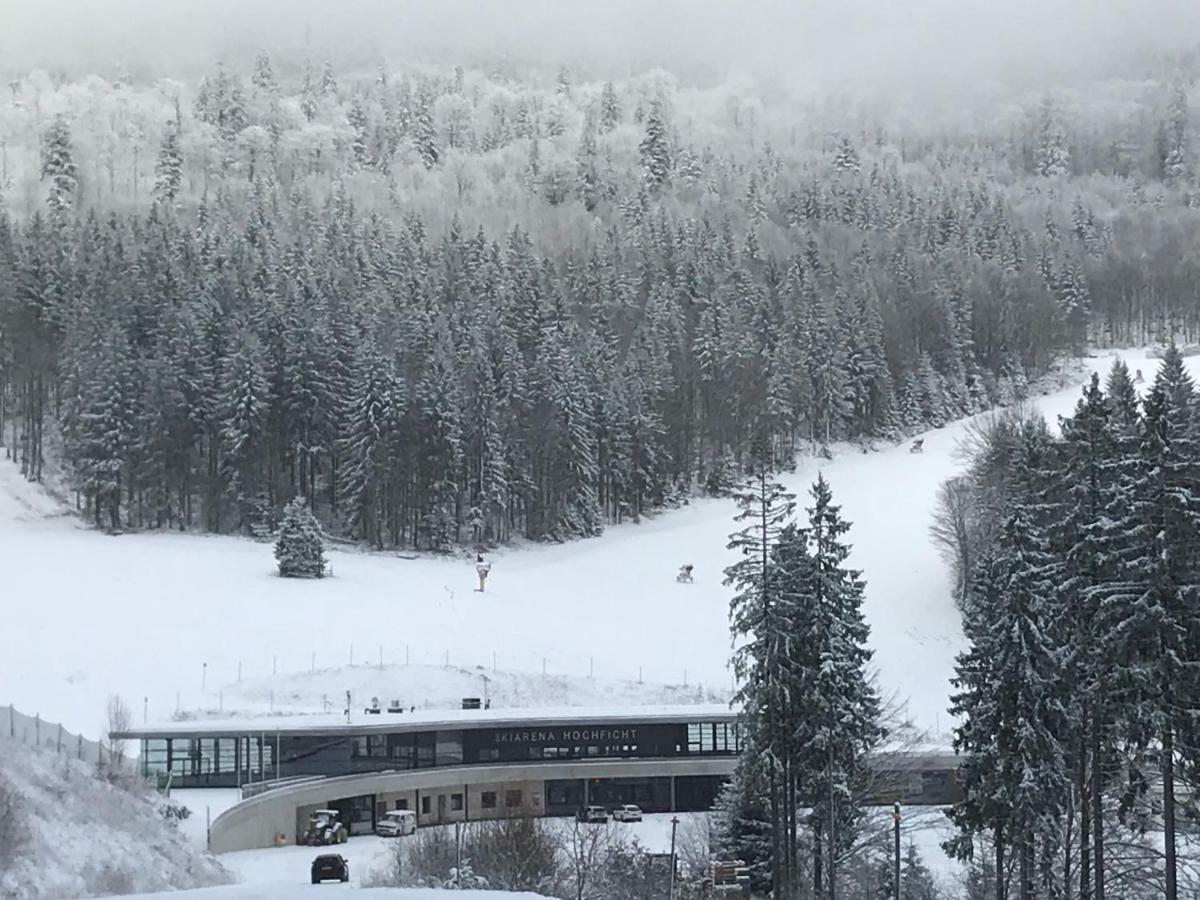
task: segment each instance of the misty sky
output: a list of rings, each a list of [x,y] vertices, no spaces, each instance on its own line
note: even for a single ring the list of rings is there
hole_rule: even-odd
[[[118,63],[159,76],[208,67],[217,56],[238,60],[264,48],[278,56],[300,52],[307,41],[313,56],[368,67],[374,60],[408,58],[451,64],[484,54],[609,69],[613,76],[655,65],[704,63],[718,69],[766,69],[801,84],[841,83],[914,84],[966,79],[1032,81],[1067,78],[1111,67],[1113,56],[1158,47],[1169,50],[1200,44],[1200,3],[1195,0],[771,0],[737,3],[700,0],[311,0],[0,0],[0,67],[8,78],[37,66],[74,75],[93,69],[107,75]]]

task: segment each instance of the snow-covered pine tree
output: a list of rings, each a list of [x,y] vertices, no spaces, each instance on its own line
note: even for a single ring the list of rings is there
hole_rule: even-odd
[[[326,564],[324,556],[324,547],[320,527],[304,497],[296,497],[286,507],[274,551],[280,577],[320,578],[324,576]]]
[[[601,133],[606,133],[614,129],[621,121],[621,108],[614,84],[610,81],[606,81],[602,89],[600,99],[600,110],[598,124]]]
[[[347,113],[347,122],[353,134],[352,145],[352,153],[355,164],[360,167],[366,167],[371,164],[370,139],[370,127],[365,109],[360,99],[355,96]]]
[[[743,721],[742,749],[733,777],[721,789],[714,804],[712,849],[722,860],[741,860],[746,863],[752,882],[752,890],[759,892],[769,891],[772,883],[772,820],[768,802],[768,787],[762,755],[754,748],[751,728]]]
[[[900,900],[941,900],[942,895],[939,891],[933,874],[927,866],[915,844],[910,841],[907,846],[902,861]]]
[[[1077,701],[1072,705],[1073,755],[1075,761],[1076,791],[1080,799],[1080,891],[1090,894],[1093,885],[1103,883],[1103,794],[1111,775],[1111,722],[1116,711],[1108,695],[1116,674],[1099,627],[1099,600],[1114,573],[1105,556],[1105,543],[1120,536],[1106,534],[1110,524],[1106,510],[1115,497],[1112,464],[1115,448],[1110,425],[1110,408],[1100,387],[1099,376],[1094,374],[1071,418],[1061,420],[1061,487],[1064,499],[1051,533],[1063,553],[1064,577],[1059,581],[1060,603],[1068,624],[1068,682]],[[1094,880],[1092,864],[1093,841],[1096,862]]]
[[[885,735],[880,723],[880,702],[867,670],[873,652],[866,647],[870,631],[862,611],[865,586],[860,572],[845,565],[851,549],[845,539],[852,525],[842,517],[829,485],[821,475],[809,490],[813,505],[807,508],[808,526],[805,532],[811,563],[781,567],[796,574],[789,582],[793,615],[793,639],[810,653],[807,666],[795,665],[791,692],[798,719],[792,722],[797,756],[795,763],[802,791],[813,798],[812,820],[816,848],[825,847],[829,859],[825,877],[831,897],[835,889],[838,860],[853,846],[862,814],[864,784],[867,778],[866,756]],[[821,891],[821,866],[814,864],[814,889]]]
[[[392,367],[373,343],[369,342],[360,349],[350,378],[349,397],[341,449],[344,465],[341,483],[342,499],[348,508],[351,526],[358,537],[382,550],[385,530],[384,510],[395,430],[403,405],[396,406],[402,395]]]
[[[306,65],[304,79],[300,94],[300,108],[307,121],[311,122],[315,119],[318,112],[318,97],[317,90],[313,83],[312,78],[311,66]]]
[[[754,471],[733,495],[739,511],[734,521],[745,526],[730,537],[729,549],[737,551],[741,558],[725,570],[725,584],[737,590],[730,604],[731,631],[737,645],[732,662],[739,687],[737,698],[743,708],[743,725],[753,737],[747,764],[764,779],[770,822],[770,882],[775,895],[792,888],[791,867],[790,810],[794,811],[794,794],[787,787],[795,784],[786,767],[791,754],[787,708],[782,705],[787,687],[783,642],[788,637],[783,589],[773,552],[785,532],[794,538],[798,532],[790,522],[796,498],[770,477],[774,462],[769,458],[769,444],[760,437]]]
[[[1036,141],[1034,152],[1034,170],[1036,174],[1045,177],[1062,177],[1071,174],[1071,156],[1058,105],[1052,97],[1046,96],[1042,101],[1038,111]]]
[[[844,134],[839,139],[838,145],[833,160],[833,167],[837,172],[847,174],[857,174],[861,168],[861,163],[857,152],[849,136]]]
[[[338,86],[331,60],[326,59],[323,64],[321,78],[318,88],[319,92],[322,97],[331,97],[336,98],[338,91]]]
[[[1157,751],[1163,810],[1165,895],[1170,900],[1179,898],[1176,823],[1179,801],[1176,796],[1177,764],[1195,759],[1194,724],[1182,711],[1200,707],[1200,676],[1194,665],[1200,653],[1200,546],[1194,538],[1200,526],[1200,425],[1197,419],[1196,392],[1177,346],[1170,345],[1144,403],[1144,424],[1138,456],[1126,460],[1110,511],[1125,537],[1113,549],[1118,566],[1117,579],[1104,593],[1099,611],[1107,649],[1120,664],[1114,690],[1128,716],[1124,724],[1128,744],[1136,751]]]
[[[1177,80],[1170,89],[1166,112],[1157,137],[1157,152],[1161,175],[1164,180],[1178,180],[1186,177],[1190,170],[1190,114],[1187,87],[1183,80]]]
[[[652,191],[658,190],[670,179],[672,164],[672,155],[665,110],[661,100],[655,99],[651,104],[645,125],[645,134],[639,146],[640,158],[645,184]]]
[[[222,363],[224,374],[221,387],[222,395],[222,466],[231,495],[235,498],[239,509],[239,526],[249,534],[262,525],[261,493],[262,487],[262,460],[266,450],[266,433],[271,401],[270,386],[264,364],[266,357],[262,345],[248,324],[244,323],[236,330],[230,351]]]
[[[433,117],[433,96],[428,83],[422,82],[417,98],[412,131],[412,140],[417,153],[427,169],[432,169],[438,164],[441,154],[438,144],[437,132]]]
[[[58,215],[70,210],[73,206],[78,183],[78,172],[73,156],[70,129],[63,115],[56,115],[43,137],[40,174],[42,179],[49,182],[47,201],[52,214]]]
[[[1033,522],[1028,508],[1018,501],[1005,522],[997,553],[982,558],[963,622],[971,649],[957,663],[952,711],[963,719],[955,734],[955,749],[967,755],[961,772],[968,799],[950,812],[960,835],[947,846],[952,853],[969,859],[974,836],[990,828],[997,847],[997,871],[1003,871],[1002,849],[1012,848],[1019,871],[1018,886],[1022,900],[1037,896],[1038,886],[1052,884],[1070,782],[1064,737],[1069,730],[1061,676],[1064,654],[1046,539]]]
[[[258,54],[255,61],[254,71],[251,77],[251,81],[255,88],[264,93],[269,94],[276,93],[278,89],[269,55],[264,51]]]
[[[173,121],[166,125],[155,168],[155,183],[153,194],[156,201],[168,205],[173,202],[179,191],[182,181],[182,159],[179,141],[178,124]]]

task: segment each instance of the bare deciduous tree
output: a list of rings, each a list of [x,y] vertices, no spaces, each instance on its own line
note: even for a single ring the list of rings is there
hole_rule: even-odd
[[[111,774],[119,775],[125,771],[126,750],[126,741],[110,738],[112,734],[128,732],[132,726],[132,715],[128,706],[120,696],[113,694],[107,698],[105,714],[106,734],[110,735],[108,768]]]

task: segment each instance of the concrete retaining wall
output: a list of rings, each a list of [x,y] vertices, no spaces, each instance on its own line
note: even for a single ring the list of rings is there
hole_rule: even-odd
[[[546,780],[582,780],[600,778],[707,776],[731,776],[737,763],[732,756],[697,759],[609,760],[451,767],[344,776],[283,787],[246,800],[225,811],[211,824],[211,850],[217,853],[274,846],[280,834],[288,845],[296,842],[298,827],[310,811],[337,801],[363,795],[373,795],[390,809],[401,799],[418,812],[419,824],[484,819],[517,814],[542,815],[544,811],[543,785]],[[417,797],[465,793],[463,811],[449,810],[439,819],[435,804],[428,815],[421,814]],[[521,790],[523,799],[519,809],[504,808],[506,790]],[[497,791],[499,802],[495,810],[482,809],[482,792]]]

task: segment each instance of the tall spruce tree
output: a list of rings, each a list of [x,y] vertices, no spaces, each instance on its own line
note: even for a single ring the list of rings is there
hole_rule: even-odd
[[[760,767],[765,781],[771,826],[770,866],[772,891],[775,896],[787,896],[795,887],[791,880],[789,832],[787,806],[791,795],[786,767],[791,751],[784,702],[786,675],[783,641],[788,637],[782,596],[783,590],[772,554],[782,534],[797,534],[790,522],[796,498],[770,477],[771,463],[761,445],[755,471],[733,495],[739,511],[734,520],[745,527],[731,536],[729,547],[742,557],[725,570],[725,584],[737,589],[730,607],[731,628],[736,645],[732,666],[740,687],[736,698],[743,706],[744,726],[753,737],[752,746]]]
[[[1200,706],[1200,646],[1196,624],[1200,619],[1200,549],[1194,537],[1200,524],[1200,431],[1197,420],[1195,389],[1177,346],[1170,346],[1144,403],[1144,420],[1138,456],[1127,458],[1113,507],[1125,537],[1116,550],[1117,578],[1104,593],[1099,608],[1109,650],[1120,664],[1114,687],[1127,715],[1124,725],[1129,746],[1142,753],[1155,750],[1162,787],[1165,896],[1171,900],[1179,898],[1176,835],[1177,806],[1176,786],[1178,761],[1195,759],[1192,718],[1182,711]]]

